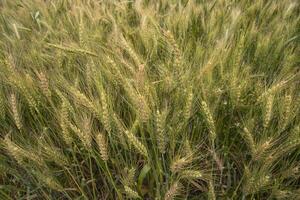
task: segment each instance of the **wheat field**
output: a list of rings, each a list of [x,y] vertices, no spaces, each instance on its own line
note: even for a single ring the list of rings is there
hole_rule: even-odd
[[[300,200],[300,1],[293,0],[90,0],[0,0],[0,200],[101,200],[109,199],[182,200],[281,199]]]

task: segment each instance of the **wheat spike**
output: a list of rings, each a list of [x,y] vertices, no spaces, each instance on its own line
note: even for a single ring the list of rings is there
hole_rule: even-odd
[[[202,101],[201,104],[206,120],[207,121],[210,135],[210,139],[213,144],[216,138],[216,134],[214,122],[212,115],[208,107],[208,106],[205,101]]]
[[[182,157],[184,158],[178,158],[173,161],[170,167],[170,168],[173,173],[178,172],[184,169],[191,161],[192,160],[186,157]]]
[[[166,115],[165,113],[161,113],[157,110],[156,124],[157,130],[157,139],[158,147],[161,153],[165,153],[166,147],[166,142],[165,127],[164,129],[165,125]]]
[[[24,163],[23,160],[23,155],[24,153],[21,148],[20,148],[12,142],[10,138],[9,139],[9,135],[6,135],[4,141],[5,144],[8,151],[15,160],[21,165]]]
[[[6,113],[5,108],[4,99],[2,93],[0,89],[0,120],[5,118],[5,111]]]
[[[129,187],[130,186],[125,185],[124,187],[125,193],[126,193],[128,197],[136,199],[141,199],[141,198],[138,193]]]
[[[136,65],[138,66],[142,65],[142,63],[139,58],[136,52],[131,47],[122,35],[121,40],[122,44],[126,50],[132,58]]]
[[[63,101],[61,107],[60,121],[60,125],[62,129],[62,134],[63,138],[68,145],[70,145],[73,141],[73,140],[68,130],[69,124],[70,124],[69,115],[68,103],[66,99],[64,98],[61,100]]]
[[[181,51],[172,33],[170,32],[172,31],[166,30],[168,31],[163,31],[163,33],[167,40],[171,46],[171,49],[174,56],[174,66],[177,70],[179,66],[180,66],[182,58],[181,53]]]
[[[15,77],[10,77],[9,79],[11,83],[19,89],[26,99],[26,100],[28,103],[30,107],[31,111],[36,110],[37,110],[37,103],[33,96],[31,95],[31,91],[27,88],[26,88],[24,83],[20,80]],[[26,76],[27,78],[28,80],[28,76]]]
[[[70,88],[70,90],[74,96],[76,101],[77,102],[82,105],[89,109],[89,111],[90,111],[96,116],[100,119],[101,119],[101,116],[96,108],[92,102],[87,98],[85,94],[82,93],[75,88]]]
[[[166,193],[164,197],[164,200],[171,200],[175,199],[175,198],[179,193],[180,187],[181,187],[179,182],[176,181],[176,182],[172,184],[168,191]]]
[[[82,10],[80,10],[80,14],[79,25],[78,29],[79,39],[80,46],[84,49],[86,49],[87,44],[86,43],[84,36],[84,28],[85,28],[84,26]]]
[[[22,125],[18,109],[18,106],[16,96],[14,93],[12,93],[10,99],[12,110],[14,120],[16,125],[19,130],[21,130],[22,126]]]
[[[261,95],[260,97],[259,95],[258,101],[262,101],[264,98],[269,97],[273,95],[284,86],[288,83],[288,81],[292,79],[294,77],[290,77],[288,80],[284,80],[274,85],[267,90],[262,94]]]
[[[107,140],[104,134],[99,133],[96,137],[96,142],[97,142],[100,153],[101,158],[103,161],[107,161],[108,159],[108,147]]]
[[[11,140],[9,137],[9,135],[6,135],[4,141],[5,144],[8,151],[19,164],[22,165],[25,163],[24,160],[24,159],[28,159],[35,162],[35,163],[40,165],[43,166],[44,164],[44,162],[42,158],[38,155],[37,155],[33,152],[28,151],[24,149],[23,149],[13,142]]]
[[[93,72],[95,69],[95,65],[93,60],[91,59],[89,59],[88,63],[86,65],[86,82],[89,89],[92,89]]]
[[[193,100],[194,95],[192,89],[189,89],[189,91],[187,97],[186,103],[184,111],[184,117],[186,122],[188,121],[191,115],[191,112]]]
[[[69,126],[72,130],[75,134],[76,133],[79,138],[83,144],[86,148],[88,150],[90,150],[91,146],[92,138],[90,134],[89,133],[85,133],[83,132],[77,127],[71,123],[70,122]]]
[[[46,44],[50,47],[52,47],[68,52],[73,53],[77,53],[81,54],[86,55],[97,57],[99,56],[97,54],[87,50],[78,48],[68,47],[67,47],[60,45],[48,43]]]
[[[245,184],[245,186],[244,190],[246,194],[253,194],[259,191],[270,183],[270,176],[268,175],[261,175],[251,176],[251,175],[247,177],[247,184]]]
[[[286,126],[288,123],[289,118],[291,113],[292,97],[291,95],[286,95],[284,101],[284,110],[283,121],[282,119],[283,123],[283,128],[286,127]]]
[[[145,97],[141,95],[138,95],[136,100],[136,104],[140,120],[143,122],[147,122],[150,116],[150,109],[147,104]]]
[[[194,179],[201,179],[203,176],[202,172],[201,172],[197,170],[186,170],[182,171],[181,175],[183,178]]]
[[[138,150],[140,154],[145,155],[143,156],[148,157],[148,155],[147,148],[139,141],[137,137],[133,135],[134,134],[128,131],[125,131],[125,135],[126,135],[130,143]]]
[[[244,128],[244,129],[242,133],[241,133],[243,137],[251,151],[252,157],[255,154],[256,150],[256,146],[252,135],[249,130],[245,127]]]
[[[41,73],[38,73],[38,76],[40,80],[41,85],[40,86],[45,96],[47,96],[49,99],[51,96],[51,92],[49,88],[49,85],[48,80],[46,76],[43,72],[39,72]]]
[[[256,145],[256,150],[255,148],[254,154],[253,156],[254,160],[259,160],[264,156],[267,149],[269,149],[272,143],[271,144],[271,139],[267,139],[266,141],[261,143],[262,144]]]
[[[111,132],[111,128],[109,108],[107,98],[107,96],[103,88],[102,89],[101,94],[100,99],[101,97],[102,109],[102,117],[104,126],[107,132],[109,133]]]
[[[39,181],[43,183],[46,186],[54,190],[58,191],[62,191],[63,189],[61,185],[59,183],[53,176],[53,175],[50,174],[50,172],[44,172],[44,170],[42,174],[42,172],[34,171],[33,172],[33,173]]]
[[[44,152],[48,158],[54,161],[57,165],[62,166],[66,166],[68,163],[66,156],[63,154],[57,149],[52,146],[43,144],[41,144],[42,148],[43,148]]]
[[[271,95],[267,98],[267,99],[265,110],[264,121],[263,125],[265,129],[266,128],[268,127],[271,120],[272,110],[274,97],[275,96]]]

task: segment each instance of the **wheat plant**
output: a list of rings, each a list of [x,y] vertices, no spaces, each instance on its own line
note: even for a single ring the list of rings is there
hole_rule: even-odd
[[[0,200],[78,199],[95,200],[106,199],[189,200],[210,199],[300,199],[300,3],[296,0],[92,0],[0,0]]]

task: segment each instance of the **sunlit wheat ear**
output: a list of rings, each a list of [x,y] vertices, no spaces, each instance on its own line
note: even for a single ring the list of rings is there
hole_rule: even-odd
[[[150,116],[150,112],[151,112],[146,100],[144,96],[140,95],[137,95],[136,100],[135,99],[138,112],[139,117],[142,122],[147,122]]]
[[[108,145],[107,140],[104,134],[100,133],[98,133],[97,137],[96,135],[96,140],[100,153],[101,158],[103,161],[107,161],[108,159]]]
[[[137,192],[132,189],[128,186],[125,185],[124,188],[124,190],[126,194],[129,198],[137,199],[141,199],[141,198]]]
[[[271,180],[269,175],[261,175],[256,173],[258,172],[254,172],[252,175],[249,171],[246,174],[246,181],[244,185],[244,190],[246,194],[254,194],[256,193],[265,187],[269,184]]]
[[[25,89],[28,91],[24,91],[25,87],[23,90],[23,92],[25,97],[29,105],[30,109],[33,109],[30,111],[37,110],[37,102],[34,98],[32,94],[31,96],[29,89]],[[34,81],[32,77],[28,74],[25,75],[26,82],[28,82],[30,86],[30,87],[34,86]]]
[[[14,159],[21,165],[24,163],[23,160],[24,159],[23,155],[24,153],[22,149],[13,143],[9,137],[9,135],[6,135],[4,140],[4,144],[6,145],[7,150]]]
[[[36,171],[31,172],[35,175],[38,180],[46,186],[53,190],[60,191],[64,190],[63,189],[63,188],[55,179],[49,172],[44,173],[46,172],[43,172],[43,173]]]
[[[135,79],[136,87],[140,90],[138,91],[142,91],[144,90],[145,82],[145,78],[146,74],[145,70],[145,66],[146,65],[142,64],[138,66],[138,69],[136,73],[135,71]]]
[[[271,120],[272,112],[274,97],[275,96],[271,95],[267,98],[266,106],[265,107],[264,121],[263,125],[265,129],[266,128],[268,127]]]
[[[14,85],[14,86],[18,87],[18,88],[25,97],[25,98],[29,105],[30,109],[30,111],[37,110],[37,102],[32,95],[30,90],[26,87],[25,86],[24,82],[20,80],[18,80],[14,78],[12,78],[11,81]]]
[[[291,95],[286,95],[284,99],[284,105],[283,103],[284,109],[283,117],[282,121],[283,125],[282,126],[283,128],[286,127],[286,126],[288,123],[289,118],[291,113],[292,97]]]
[[[192,107],[194,94],[193,93],[192,89],[191,87],[188,91],[187,98],[184,110],[184,114],[185,122],[188,122],[189,118],[190,118],[191,114]]]
[[[62,129],[62,136],[66,143],[69,145],[73,142],[73,138],[72,138],[68,129],[69,128],[69,124],[71,123],[69,119],[69,112],[67,100],[65,98],[61,99],[63,100],[61,107],[60,120],[60,125]]]
[[[161,153],[165,153],[166,147],[166,137],[167,137],[165,133],[165,129],[166,115],[165,113],[161,113],[157,110],[156,122],[157,132],[157,141],[159,150]]]
[[[115,73],[116,78],[118,83],[121,84],[123,83],[124,79],[124,78],[119,68],[114,61],[113,59],[108,56],[106,56],[106,61],[108,64],[112,69]]]
[[[96,108],[92,102],[82,93],[75,88],[70,88],[71,93],[72,93],[75,98],[75,101],[80,104],[86,107],[90,111],[99,119],[101,119],[101,115],[99,114],[99,110],[97,109]]]
[[[242,130],[241,134],[248,146],[251,152],[252,156],[254,155],[256,151],[256,147],[255,142],[252,135],[249,130],[245,127],[244,126],[243,132]]]
[[[43,152],[47,158],[47,159],[52,160],[59,166],[66,166],[68,163],[67,157],[60,152],[59,150],[54,147],[53,146],[41,143],[42,144],[40,144],[43,150]]]
[[[264,98],[269,97],[273,95],[279,90],[287,84],[289,80],[293,78],[294,77],[290,77],[288,80],[284,80],[274,85],[267,90],[260,96],[259,95],[258,101],[262,101]]]
[[[177,70],[180,65],[182,60],[182,58],[181,51],[172,33],[170,32],[172,31],[166,30],[168,31],[163,31],[163,33],[169,44],[170,44],[172,53],[174,56],[174,66]]]
[[[66,47],[61,45],[48,43],[47,44],[49,47],[53,47],[64,51],[67,52],[78,54],[87,55],[95,57],[99,57],[98,56],[96,53],[83,49],[71,47]]]
[[[183,170],[187,165],[191,163],[192,159],[189,157],[185,157],[181,158],[178,158],[174,160],[171,164],[170,168],[173,173],[175,173]]]
[[[86,133],[83,133],[82,130],[81,130],[76,126],[71,123],[70,122],[69,126],[74,133],[76,133],[76,134],[88,151],[89,149],[90,151],[92,139],[90,134]]]
[[[11,141],[11,140],[9,137],[9,135],[6,135],[4,141],[5,144],[8,151],[17,162],[21,165],[25,164],[24,163],[24,159],[27,159],[33,161],[37,164],[43,166],[44,163],[42,158],[37,155],[33,152],[28,151],[18,146],[18,145]]]
[[[185,170],[181,172],[181,176],[182,178],[191,179],[199,179],[203,178],[203,173],[198,170]]]
[[[42,91],[46,97],[50,98],[51,96],[51,92],[49,88],[49,84],[48,80],[46,76],[43,72],[39,72],[38,75],[39,80],[40,78],[40,86],[42,90]]]
[[[5,108],[4,97],[2,94],[1,89],[0,91],[0,120],[5,118],[6,110]]]
[[[86,49],[86,44],[87,46],[84,36],[84,30],[85,26],[84,28],[83,15],[82,10],[80,10],[79,13],[80,16],[78,17],[80,17],[79,22],[78,32],[79,36],[79,42],[81,47],[85,49]]]
[[[94,72],[95,68],[95,64],[93,60],[91,59],[89,59],[87,64],[86,65],[86,75],[85,73],[86,81],[87,85],[90,90],[92,88],[92,84],[93,78],[92,79]]]
[[[213,180],[211,179],[208,184],[208,200],[216,200],[216,198],[214,186]]]
[[[138,152],[146,157],[148,157],[148,155],[147,148],[139,141],[137,137],[133,135],[133,133],[129,131],[125,131],[125,135],[126,135],[131,145],[132,144],[138,151]]]
[[[121,43],[123,46],[123,47],[128,53],[132,58],[136,65],[139,66],[143,63],[142,62],[136,52],[131,47],[122,35],[121,37]]]
[[[233,76],[232,78],[231,85],[231,89],[233,97],[233,99],[238,106],[239,101],[240,103],[241,90],[241,86],[239,82],[237,81],[239,81],[236,76]]]
[[[22,126],[22,125],[18,109],[18,105],[16,96],[13,92],[10,97],[11,108],[12,110],[14,120],[16,125],[19,130],[21,130]]]
[[[111,122],[110,118],[109,107],[108,105],[106,91],[105,93],[104,88],[102,88],[101,94],[100,99],[101,97],[102,111],[102,117],[104,126],[107,132],[110,133],[111,131]]]
[[[127,175],[125,179],[125,183],[128,185],[134,185],[135,180],[136,170],[133,166],[132,169],[131,167],[128,171],[127,169]]]
[[[175,199],[178,194],[179,196],[181,185],[177,180],[176,182],[172,184],[166,193],[164,197],[164,200],[173,200]]]
[[[202,109],[207,123],[208,125],[209,132],[209,136],[210,140],[212,143],[213,144],[216,138],[216,135],[215,124],[211,113],[206,102],[204,101],[202,101],[201,104]]]
[[[253,159],[256,160],[260,160],[265,154],[267,150],[271,147],[272,143],[271,144],[272,139],[268,138],[270,139],[265,140],[267,141],[261,142],[261,143],[256,145],[256,147],[255,151],[253,155]]]

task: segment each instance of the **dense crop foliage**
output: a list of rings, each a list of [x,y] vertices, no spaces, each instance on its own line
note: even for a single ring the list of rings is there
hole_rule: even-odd
[[[299,199],[300,195],[300,45],[300,7],[298,0],[132,0],[128,1],[94,0],[0,0],[0,199],[90,199],[147,199],[151,200],[200,199]]]

